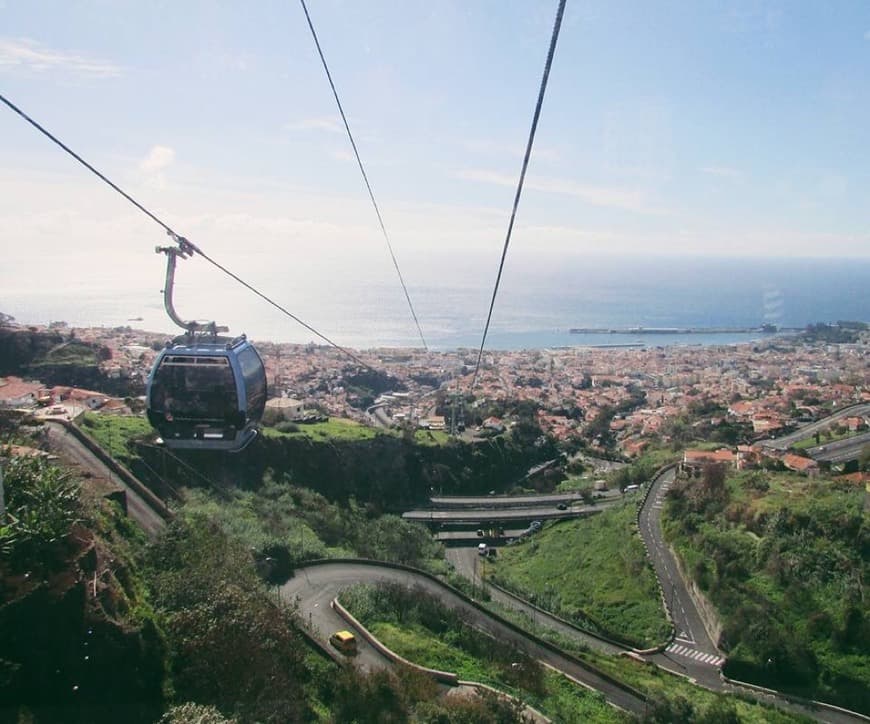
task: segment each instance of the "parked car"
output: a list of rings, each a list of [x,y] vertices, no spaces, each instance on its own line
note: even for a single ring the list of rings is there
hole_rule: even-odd
[[[567,510],[568,506],[565,502],[559,502],[556,506],[557,509],[561,511]]]

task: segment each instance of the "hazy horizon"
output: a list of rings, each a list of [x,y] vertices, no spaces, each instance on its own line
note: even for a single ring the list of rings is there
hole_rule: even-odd
[[[510,291],[530,263],[576,266],[575,259],[608,254],[632,264],[647,258],[766,265],[770,259],[870,260],[866,209],[870,207],[870,85],[870,5],[843,1],[835,12],[808,0],[738,0],[718,5],[594,0],[568,4],[495,315],[512,306]],[[322,317],[313,297],[320,288],[336,293],[362,275],[383,288],[392,317],[398,282],[299,5],[274,2],[240,6],[44,2],[0,4],[0,83],[3,93],[203,250],[307,320]],[[407,284],[413,290],[480,288],[484,315],[501,250],[556,7],[556,2],[350,2],[319,0],[309,6]],[[104,299],[121,292],[132,306],[149,304],[162,285],[163,262],[152,249],[168,240],[161,229],[4,107],[0,107],[0,237],[6,242],[0,273],[0,308],[56,293],[54,308],[63,309],[65,293]],[[207,306],[208,296],[237,297],[202,264],[187,261],[179,273],[179,308]]]

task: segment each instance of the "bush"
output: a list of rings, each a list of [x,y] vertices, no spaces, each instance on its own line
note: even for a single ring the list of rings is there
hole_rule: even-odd
[[[308,678],[303,656],[304,650],[291,612],[276,606],[257,577],[250,551],[224,534],[217,525],[201,516],[172,524],[150,552],[150,587],[171,651],[175,693],[183,700],[216,707],[225,715],[231,714],[248,721],[291,722],[307,720],[308,713],[302,686]]]
[[[50,569],[58,562],[63,549],[63,545],[72,528],[80,519],[79,491],[78,484],[72,479],[70,474],[51,464],[43,458],[31,457],[15,457],[10,460],[5,471],[6,512],[7,522],[0,527],[0,555],[9,560],[14,568],[29,566]]]

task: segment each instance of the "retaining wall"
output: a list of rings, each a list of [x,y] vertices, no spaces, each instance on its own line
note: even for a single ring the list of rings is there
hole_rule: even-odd
[[[76,425],[66,420],[46,420],[47,423],[61,425],[70,433],[139,496],[156,512],[167,521],[174,519],[174,514],[159,497],[150,490],[147,486],[113,458],[89,435]]]

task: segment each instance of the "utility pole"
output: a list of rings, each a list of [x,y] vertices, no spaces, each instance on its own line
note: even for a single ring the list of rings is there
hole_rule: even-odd
[[[5,523],[6,515],[5,494],[3,482],[3,468],[1,463],[0,465],[0,524]]]

